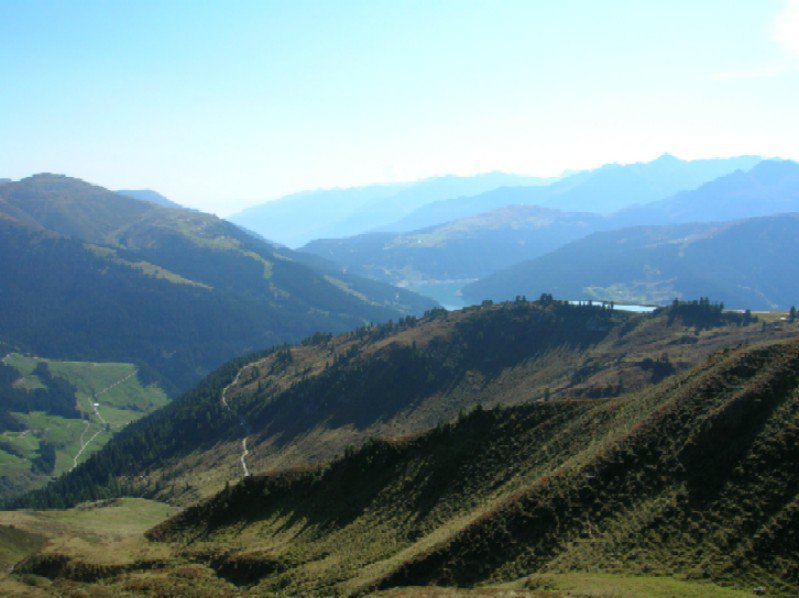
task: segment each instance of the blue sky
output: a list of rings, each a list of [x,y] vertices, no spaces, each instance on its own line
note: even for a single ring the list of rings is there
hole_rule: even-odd
[[[42,171],[65,173],[113,188],[153,188],[182,203],[224,215],[256,202],[297,190],[498,170],[544,175],[611,162],[647,161],[666,151],[688,158],[755,153],[799,160],[799,1],[771,0],[563,0],[273,1],[189,2],[0,0],[0,176],[18,178]]]

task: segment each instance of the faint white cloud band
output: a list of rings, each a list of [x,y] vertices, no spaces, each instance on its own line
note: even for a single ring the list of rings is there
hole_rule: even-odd
[[[772,39],[781,45],[784,50],[795,58],[799,58],[799,0],[790,0],[784,10],[780,13],[775,21],[772,35]]]
[[[778,44],[787,56],[785,62],[780,64],[759,66],[750,68],[714,73],[712,78],[719,81],[741,79],[771,78],[791,74],[799,73],[799,0],[788,0],[783,10],[777,15],[772,26],[771,39]]]

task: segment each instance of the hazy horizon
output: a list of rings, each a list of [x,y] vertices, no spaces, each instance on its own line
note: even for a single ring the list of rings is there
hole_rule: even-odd
[[[468,176],[493,171],[548,177],[611,163],[650,161],[667,151],[685,160],[750,154],[799,160],[799,113],[799,1],[707,2],[639,3],[415,2],[402,3],[243,2],[231,7],[189,2],[120,4],[39,2],[6,4],[0,24],[3,41],[0,57],[9,84],[0,98],[0,176],[17,179],[39,172],[64,173],[113,189],[152,189],[181,204],[222,215],[297,191],[408,181],[446,175]]]
[[[626,166],[638,164],[650,163],[665,156],[670,156],[683,161],[726,159],[748,156],[752,156],[766,160],[795,160],[778,156],[761,156],[754,153],[724,156],[700,156],[688,159],[676,155],[671,152],[663,152],[649,160],[633,160],[629,162],[607,162],[580,169],[567,168],[554,175],[544,175],[532,172],[528,173],[497,170],[477,172],[472,174],[465,174],[447,173],[403,180],[378,180],[355,185],[323,186],[318,187],[297,189],[281,195],[256,199],[244,204],[236,201],[237,209],[224,209],[220,211],[198,208],[190,204],[181,204],[182,206],[201,210],[225,218],[256,206],[294,196],[311,193],[408,184],[408,185],[438,178],[462,178],[477,177],[495,174],[524,177],[538,177],[542,179],[549,179],[553,182],[574,174],[598,169],[610,165]],[[174,199],[165,195],[158,189],[144,185],[135,189],[106,188],[115,191],[149,191],[161,194],[169,200]],[[43,174],[52,174],[72,177],[71,173],[57,173],[36,172],[14,179],[0,175],[0,179],[18,180],[32,176]],[[100,184],[95,181],[82,179],[91,184]]]

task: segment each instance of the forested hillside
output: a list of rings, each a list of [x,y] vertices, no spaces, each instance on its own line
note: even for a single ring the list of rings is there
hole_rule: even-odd
[[[191,210],[169,209],[139,201],[63,176],[39,175],[0,187],[0,277],[4,282],[0,297],[0,335],[21,350],[60,359],[127,362],[137,364],[145,381],[158,380],[170,394],[186,389],[214,367],[235,356],[280,343],[297,340],[316,331],[340,332],[369,322],[383,321],[434,306],[433,302],[392,287],[346,275],[336,266],[279,248],[212,216]]]
[[[799,598],[799,0],[607,1],[482,0],[0,1],[0,490],[0,598]]]
[[[158,192],[148,189],[144,189],[140,190],[117,190],[116,193],[142,201],[150,202],[163,207],[174,208],[183,208],[178,204],[170,200]]]

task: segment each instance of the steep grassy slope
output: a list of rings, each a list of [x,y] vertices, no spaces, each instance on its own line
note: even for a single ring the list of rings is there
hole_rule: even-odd
[[[544,256],[515,265],[464,287],[462,292],[471,302],[486,299],[507,299],[519,294],[534,295],[543,292],[579,299],[595,299],[663,304],[677,297],[693,297],[705,292],[734,309],[788,309],[799,298],[799,268],[795,261],[785,258],[799,250],[799,217],[795,213],[734,222],[721,225],[693,224],[675,226],[637,227],[595,234],[571,243]]]
[[[147,533],[150,544],[136,539],[136,556],[113,546],[100,558],[93,546],[53,546],[17,564],[14,571],[48,577],[77,591],[97,582],[107,589],[150,592],[190,575],[196,581],[194,592],[221,593],[237,586],[249,594],[349,595],[404,586],[480,586],[538,590],[579,587],[578,595],[646,593],[653,595],[726,595],[713,583],[740,588],[767,587],[769,595],[795,595],[799,588],[799,554],[796,539],[799,487],[799,340],[727,349],[714,355],[700,366],[643,391],[609,399],[540,401],[490,410],[476,409],[423,435],[369,443],[323,468],[247,478],[217,495],[166,520]]]
[[[799,477],[797,443],[799,436],[799,342],[720,354],[687,377],[668,383],[639,399],[640,405],[654,408],[623,436],[608,440],[598,451],[579,452],[573,464],[513,495],[447,540],[402,565],[381,583],[388,585],[416,582],[472,583],[490,579],[511,578],[537,570],[598,567],[610,570],[679,571],[701,577],[764,585],[794,593],[799,586],[796,534]]]
[[[0,272],[4,284],[0,299],[0,335],[25,351],[64,359],[134,362],[149,379],[159,379],[170,394],[187,388],[214,367],[235,356],[278,343],[297,340],[318,330],[343,331],[371,321],[382,321],[429,308],[435,304],[408,292],[343,274],[340,268],[278,247],[213,216],[190,210],[165,208],[139,201],[63,176],[39,175],[4,185],[0,190]]]
[[[296,591],[351,591],[373,585],[463,585],[508,581],[536,573],[574,570],[625,573],[681,574],[748,586],[767,585],[773,592],[795,592],[799,586],[796,538],[799,443],[799,342],[719,353],[702,367],[640,395],[599,402],[558,402],[475,413],[415,440],[373,444],[318,473],[251,479],[157,527],[150,537],[182,542],[189,553],[222,547],[245,554],[268,553],[277,570],[265,573],[259,589],[276,589],[287,584]]]
[[[141,383],[135,365],[122,363],[97,363],[57,361],[9,352],[0,362],[0,497],[5,498],[43,485],[54,477],[70,470],[104,445],[113,434],[129,423],[166,404],[169,399],[156,384],[146,385]]]
[[[745,322],[742,316],[726,315],[698,306],[685,306],[685,314],[668,311],[651,316],[623,314],[599,307],[575,306],[549,300],[542,303],[517,302],[448,313],[440,309],[421,320],[405,319],[399,324],[362,329],[336,337],[319,334],[302,344],[229,364],[168,407],[130,426],[86,463],[49,487],[13,503],[17,506],[66,506],[81,501],[129,494],[167,499],[184,505],[213,493],[242,476],[242,440],[246,436],[247,466],[254,473],[323,463],[372,437],[389,438],[425,431],[481,403],[485,407],[518,404],[541,398],[562,399],[613,397],[644,388],[680,370],[692,367],[714,350],[744,342],[794,335],[797,324],[776,326]]]

